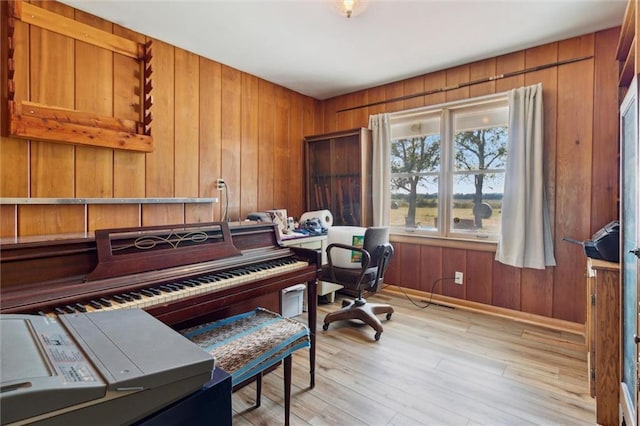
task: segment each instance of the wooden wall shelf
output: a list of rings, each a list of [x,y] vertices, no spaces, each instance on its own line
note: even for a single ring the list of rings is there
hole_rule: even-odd
[[[205,203],[214,203],[218,202],[218,197],[204,198],[190,197],[172,198],[103,198],[31,198],[27,197],[17,198],[11,198],[5,197],[0,199],[0,205],[72,205],[95,204],[172,204]]]
[[[622,24],[616,52],[616,59],[620,62],[619,79],[619,87],[628,87],[636,73],[636,52],[637,48],[636,41],[637,37],[636,30],[636,16],[637,12],[636,7],[636,1],[630,0],[627,5]]]
[[[13,137],[144,152],[153,152],[153,141],[150,127],[152,119],[150,109],[152,105],[151,58],[151,42],[144,44],[138,43],[66,17],[20,0],[9,1],[7,41],[7,69],[8,134]],[[50,31],[135,59],[139,63],[140,87],[131,90],[140,94],[140,104],[141,118],[140,122],[134,122],[88,112],[37,103],[19,99],[15,99],[16,85],[13,78],[15,73],[14,46],[15,20]]]

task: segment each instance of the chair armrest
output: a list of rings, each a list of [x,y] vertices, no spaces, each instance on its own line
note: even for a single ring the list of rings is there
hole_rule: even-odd
[[[328,269],[330,273],[331,279],[333,282],[337,282],[334,271],[334,267],[331,254],[332,250],[338,249],[339,250],[355,251],[361,253],[362,257],[360,268],[360,274],[356,284],[359,288],[364,277],[373,268],[369,268],[371,261],[371,255],[365,248],[338,243],[333,243],[328,245],[326,249],[328,265]],[[357,270],[357,267],[352,269]]]

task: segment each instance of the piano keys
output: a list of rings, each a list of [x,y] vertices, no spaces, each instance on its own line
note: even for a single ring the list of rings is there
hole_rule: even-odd
[[[282,246],[276,224],[239,224],[232,226],[225,222],[99,230],[91,238],[3,244],[0,253],[0,313],[59,315],[65,313],[141,308],[171,327],[178,329],[217,319],[254,308],[251,304],[254,299],[267,295],[279,294],[286,287],[303,282],[307,284],[308,310],[308,323],[311,333],[310,368],[312,388],[314,384],[316,310],[317,302],[316,282],[321,262],[318,250]]]

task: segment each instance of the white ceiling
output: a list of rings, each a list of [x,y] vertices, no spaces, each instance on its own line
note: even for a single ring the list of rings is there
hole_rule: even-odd
[[[62,2],[139,32],[317,99],[323,99],[491,57],[616,26],[621,24],[627,0],[369,0],[349,19],[339,14],[334,0],[63,0]]]

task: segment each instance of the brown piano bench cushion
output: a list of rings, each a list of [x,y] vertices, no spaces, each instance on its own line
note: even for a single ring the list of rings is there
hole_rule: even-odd
[[[181,331],[183,335],[214,356],[216,366],[219,366],[232,376],[232,382],[234,386],[256,376],[268,368],[280,362],[297,350],[310,346],[309,330],[306,325],[262,308],[237,315],[214,322],[186,329]]]

